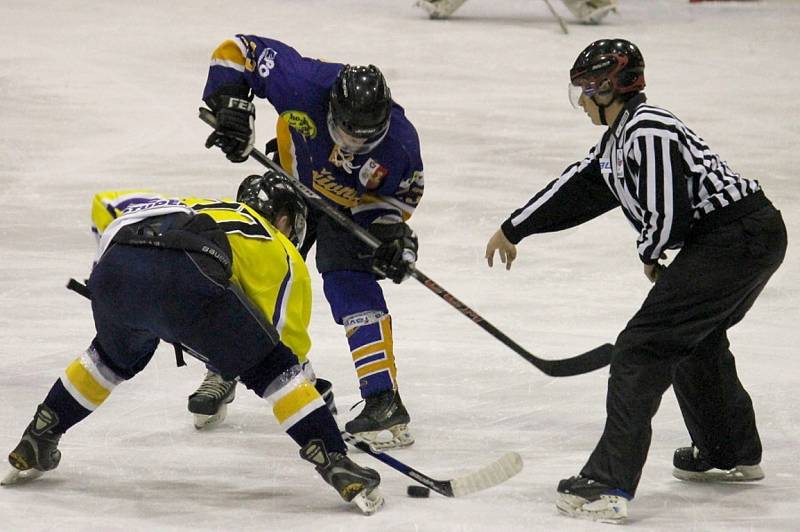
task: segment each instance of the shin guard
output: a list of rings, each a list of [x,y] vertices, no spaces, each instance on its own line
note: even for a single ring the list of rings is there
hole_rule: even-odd
[[[384,391],[397,388],[396,375],[397,371],[393,351],[391,316],[380,311],[369,311],[344,317],[342,321],[346,331],[349,346],[359,381],[361,396],[366,397],[374,395]]]

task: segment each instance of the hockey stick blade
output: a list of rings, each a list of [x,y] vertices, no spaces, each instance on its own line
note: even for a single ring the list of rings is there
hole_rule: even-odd
[[[384,452],[374,450],[369,444],[344,431],[342,435],[346,442],[432,490],[446,497],[461,497],[493,487],[506,481],[520,472],[523,467],[523,462],[521,457],[518,453],[512,452],[507,453],[491,463],[486,465],[478,470],[463,476],[448,480],[436,480],[403,463]]]

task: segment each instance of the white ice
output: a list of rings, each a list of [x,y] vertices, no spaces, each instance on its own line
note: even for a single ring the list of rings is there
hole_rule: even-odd
[[[63,287],[69,276],[86,277],[94,250],[89,230],[89,199],[98,190],[145,187],[171,194],[230,196],[244,175],[262,170],[255,161],[233,166],[217,151],[202,148],[209,129],[195,117],[211,52],[218,42],[240,31],[283,39],[307,55],[345,62],[379,64],[421,136],[428,187],[412,223],[421,239],[419,268],[533,353],[546,358],[562,358],[614,339],[650,288],[635,253],[633,232],[618,211],[568,232],[528,238],[512,270],[486,268],[483,245],[506,215],[588,150],[602,132],[567,103],[567,72],[579,50],[598,37],[619,36],[638,42],[646,58],[649,100],[675,111],[741,174],[758,179],[784,215],[791,236],[800,232],[800,187],[797,176],[800,3],[788,1],[690,3],[686,0],[628,0],[599,27],[574,24],[559,1],[551,0],[570,25],[564,36],[543,2],[470,0],[451,21],[428,21],[412,0],[107,2],[83,0],[0,1],[0,397],[0,454],[10,451],[52,383],[94,335],[88,303]],[[280,431],[267,405],[242,388],[224,426],[208,434],[194,431],[185,401],[204,373],[200,363],[177,369],[169,346],[160,348],[151,365],[63,438],[61,467],[28,486],[0,490],[0,530],[316,530],[368,531],[600,530],[604,526],[560,517],[552,504],[558,479],[578,473],[603,428],[606,371],[566,379],[548,378],[415,281],[385,288],[393,315],[401,391],[413,417],[416,445],[393,455],[436,478],[452,478],[514,449],[526,460],[522,473],[502,486],[461,499],[409,499],[404,490],[412,481],[363,454],[355,459],[380,471],[388,504],[377,516],[363,517],[341,501],[297,455],[295,444]],[[754,399],[763,445],[766,480],[754,485],[712,486],[684,484],[670,477],[672,449],[689,441],[671,390],[654,421],[654,438],[637,496],[630,506],[630,525],[638,530],[796,530],[800,504],[798,435],[800,261],[792,242],[786,260],[744,322],[730,332],[741,378]],[[343,333],[332,322],[314,272],[313,357],[318,373],[332,380],[344,422],[359,396]],[[262,101],[256,121],[260,142],[271,138],[274,112]]]

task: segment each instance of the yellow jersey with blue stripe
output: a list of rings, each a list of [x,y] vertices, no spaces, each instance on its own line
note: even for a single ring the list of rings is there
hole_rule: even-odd
[[[305,264],[300,254],[291,242],[262,216],[249,206],[230,199],[217,200],[187,197],[179,200],[195,212],[208,214],[226,234],[232,250],[233,258],[231,282],[241,289],[278,331],[282,342],[296,354],[301,364],[305,362],[311,343],[308,331],[311,309],[311,297],[310,278]],[[95,194],[92,205],[92,230],[99,238],[108,226],[130,206],[166,198],[158,194],[141,191],[115,191]]]

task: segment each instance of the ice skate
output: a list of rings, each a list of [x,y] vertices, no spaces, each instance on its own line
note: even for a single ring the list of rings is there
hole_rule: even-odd
[[[363,410],[352,420],[345,424],[345,430],[357,438],[367,443],[376,451],[387,449],[406,447],[414,443],[414,439],[408,429],[410,417],[397,391],[393,390],[388,390],[366,398]],[[386,432],[391,433],[387,440]]]
[[[197,430],[213,427],[221,423],[227,415],[227,405],[233,401],[235,396],[236,381],[232,380],[228,381],[218,374],[209,370],[200,386],[188,399],[188,409],[194,416],[194,425]]]
[[[446,19],[460,7],[466,0],[418,0],[415,5],[427,11],[430,19]]]
[[[300,456],[315,465],[317,472],[322,476],[324,480],[338,492],[342,499],[355,505],[366,515],[371,515],[380,509],[385,502],[379,489],[380,475],[372,469],[359,466],[345,455],[337,452],[328,453],[323,442],[318,438],[307,443],[300,451]]]
[[[333,416],[338,415],[338,410],[335,404],[331,381],[319,378],[316,378],[314,385],[317,391],[320,395]]]
[[[3,479],[0,483],[5,486],[16,484],[36,479],[45,472],[56,468],[61,460],[61,452],[56,448],[62,434],[54,431],[59,421],[57,414],[44,404],[40,404],[33,419],[24,432],[20,441],[14,450],[9,454],[8,459],[13,468]]]
[[[557,488],[558,494],[556,502],[557,509],[563,514],[572,517],[613,524],[624,522],[627,517],[627,502],[632,497],[624,491],[581,476],[575,476],[560,481]]]
[[[740,464],[729,470],[717,469],[705,460],[696,446],[676,448],[673,459],[673,476],[681,480],[701,482],[740,482],[757,481],[764,478],[764,474],[759,464],[746,465]]]
[[[618,4],[618,0],[564,0],[564,4],[575,17],[585,24],[599,24],[601,20],[611,12],[616,10]]]

